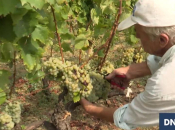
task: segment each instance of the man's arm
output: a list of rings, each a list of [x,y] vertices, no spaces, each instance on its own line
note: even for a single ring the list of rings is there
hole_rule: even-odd
[[[141,62],[143,63],[131,64],[130,66],[126,67],[127,71],[127,73],[126,74],[129,79],[133,79],[143,77],[149,75],[151,75],[151,72],[147,64],[147,62]]]
[[[125,75],[128,80],[129,80],[142,77],[149,75],[151,75],[151,72],[147,64],[147,62],[144,62],[140,63],[132,64],[129,66],[116,69],[111,73],[107,76],[106,75],[106,79],[111,80],[113,78],[115,78],[115,75]]]
[[[80,102],[82,106],[85,110],[85,111],[93,116],[97,117],[104,120],[108,121],[112,123],[114,123],[114,119],[113,116],[114,112],[118,109],[116,108],[109,108],[97,106],[93,104],[86,100],[87,99],[82,98],[80,101]]]

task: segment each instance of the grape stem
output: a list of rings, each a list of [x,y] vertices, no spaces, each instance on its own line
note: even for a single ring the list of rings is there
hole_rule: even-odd
[[[107,45],[107,49],[106,49],[104,58],[102,59],[100,64],[99,67],[99,72],[101,70],[103,66],[106,59],[107,55],[109,51],[110,46],[113,38],[116,32],[119,22],[120,16],[122,13],[122,0],[120,0],[120,5],[118,13],[113,26],[109,37],[105,44]]]

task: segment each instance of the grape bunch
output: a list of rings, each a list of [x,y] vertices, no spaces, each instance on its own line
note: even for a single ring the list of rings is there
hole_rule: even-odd
[[[0,112],[0,130],[11,130],[14,126],[14,122],[12,121],[12,117],[8,114],[6,112],[2,112],[1,114]]]
[[[66,61],[65,64],[62,63],[60,59],[54,58],[50,58],[49,60],[44,63],[46,71],[50,73],[50,75],[54,76],[56,80],[60,81],[61,79],[61,87],[67,87],[69,91],[69,96],[74,99],[74,103],[75,102],[79,101],[81,96],[84,97],[88,97],[88,96],[91,92],[93,87],[91,83],[89,75],[87,70],[85,69],[80,69],[77,65],[73,65],[70,61]]]
[[[93,87],[91,83],[90,78],[88,73],[89,72],[84,69],[80,69],[77,65],[72,65],[71,67],[67,67],[63,72],[62,80],[63,86],[67,86],[68,89],[71,93],[72,98],[75,94],[79,94],[84,97],[88,97],[88,96],[91,92]]]
[[[146,59],[147,55],[142,48],[138,46],[139,47],[130,47],[122,49],[119,50],[119,51],[121,54],[119,59],[119,63],[120,62],[122,66],[127,66],[133,63],[140,63],[144,61]]]
[[[133,62],[134,50],[136,49],[132,48],[128,48],[124,49],[122,56],[122,57],[121,61],[122,65],[128,65],[132,63]]]
[[[44,67],[47,72],[45,73],[48,73],[52,76],[56,78],[57,78],[57,76],[61,74],[62,76],[62,70],[68,66],[71,66],[71,63],[70,62],[66,62],[66,64],[63,64],[61,60],[61,58],[50,58],[48,61],[44,62]]]
[[[101,70],[101,73],[106,74],[107,74],[111,73],[114,69],[114,65],[109,61],[105,61],[105,62]]]
[[[98,73],[97,73],[93,71],[89,72],[89,73],[92,83],[93,87],[94,86],[92,91],[91,94],[86,98],[90,101],[93,102],[98,101],[96,100],[103,98],[101,99],[106,99],[108,94],[110,90],[110,83],[106,80],[103,79],[103,76]]]
[[[105,91],[105,93],[109,92],[105,89],[108,88],[109,88],[109,85],[107,81],[105,81],[101,75],[96,73],[94,69],[92,72],[90,65],[89,64],[87,65],[82,69],[78,66],[69,61],[67,61],[63,64],[60,59],[56,58],[51,58],[43,64],[47,72],[55,79],[61,83],[60,86],[60,87],[64,88],[65,86],[68,90],[68,95],[64,98],[68,101],[72,100],[73,98],[74,102],[75,102],[79,101],[81,97],[87,98],[91,98],[94,97],[94,100],[97,99],[104,97],[106,97],[106,95],[102,92]],[[107,62],[105,67],[107,67],[102,70],[103,71],[106,73],[112,72],[111,71],[115,68],[108,62]]]
[[[133,58],[134,63],[139,63],[143,62],[146,58],[147,55],[142,48],[135,48],[135,54]]]
[[[19,123],[20,122],[21,112],[21,104],[19,102],[15,101],[11,102],[8,102],[6,106],[5,107],[5,112],[12,117],[12,121],[15,123]]]

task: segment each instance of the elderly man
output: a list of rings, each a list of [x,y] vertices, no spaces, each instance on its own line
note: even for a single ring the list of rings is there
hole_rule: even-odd
[[[115,69],[111,74],[106,77],[106,79],[115,81],[116,82],[122,79],[117,79],[115,75],[124,75],[127,77],[123,80],[123,84],[127,83],[131,79],[142,77],[148,75],[152,75],[147,81],[147,83],[145,87],[145,91],[141,93],[133,99],[131,103],[127,104],[122,107],[118,109],[114,108],[108,108],[96,106],[85,99],[81,99],[80,103],[83,107],[88,113],[105,120],[109,121],[113,123],[114,122],[116,126],[121,128],[127,130],[133,129],[137,127],[144,127],[158,125],[159,123],[159,113],[175,113],[175,75],[174,77],[175,69],[175,46],[173,46],[175,42],[175,0],[139,0],[136,4],[132,15],[121,23],[120,23],[117,30],[123,30],[130,27],[130,26],[134,26],[135,28],[137,38],[139,38],[141,42],[142,46],[146,52],[150,54],[148,57],[146,62],[131,65],[127,67]]]

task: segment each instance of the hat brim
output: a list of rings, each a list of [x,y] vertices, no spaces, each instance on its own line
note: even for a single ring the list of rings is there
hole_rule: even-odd
[[[130,18],[133,16],[131,16],[129,17],[123,21],[119,24],[117,30],[120,31],[128,28],[136,24],[136,22],[135,22]]]

